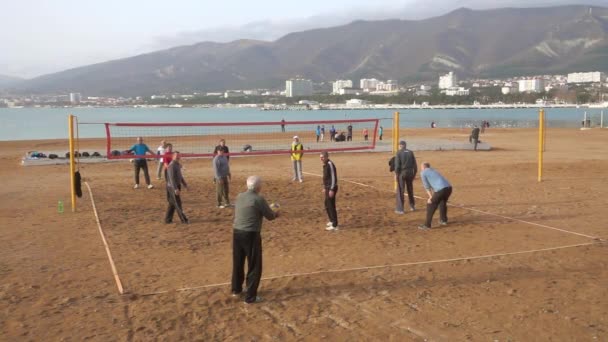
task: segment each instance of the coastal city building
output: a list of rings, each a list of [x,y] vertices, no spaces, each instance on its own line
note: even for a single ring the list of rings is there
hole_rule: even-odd
[[[458,83],[458,79],[456,75],[452,72],[450,72],[447,74],[439,77],[439,89],[447,89],[457,87]]]
[[[539,93],[543,91],[544,91],[544,80],[539,78],[535,78],[533,79],[522,79],[518,81],[519,88],[519,92],[524,93]]]
[[[378,92],[387,91],[389,92],[398,91],[399,87],[398,86],[398,82],[394,80],[389,80],[386,82],[378,82],[376,86],[376,91]]]
[[[370,101],[363,100],[359,99],[351,99],[346,101],[346,105],[349,106],[361,106],[370,104]]]
[[[446,96],[467,96],[470,94],[470,90],[463,87],[451,87],[453,88],[446,89],[445,92]]]
[[[356,88],[341,88],[338,93],[340,95],[358,95],[364,92],[360,89]]]
[[[369,92],[377,90],[377,86],[380,81],[374,78],[370,79],[361,79],[360,82],[360,88],[365,92]]]
[[[82,97],[80,93],[70,93],[69,95],[69,99],[70,103],[75,104],[79,103],[82,101]]]
[[[340,94],[340,90],[346,88],[351,88],[353,87],[353,83],[352,80],[338,80],[332,83],[333,89],[333,94]]]
[[[297,78],[295,79],[290,79],[286,81],[285,97],[311,96],[313,93],[312,80]]]
[[[243,91],[239,90],[229,90],[223,93],[224,97],[225,98],[229,98],[242,97],[246,95]]]
[[[606,75],[602,72],[587,72],[573,73],[569,73],[567,77],[567,83],[571,84],[574,83],[600,83],[606,81]]]
[[[503,95],[513,94],[519,92],[519,87],[517,86],[515,86],[510,83],[506,84],[500,89]]]

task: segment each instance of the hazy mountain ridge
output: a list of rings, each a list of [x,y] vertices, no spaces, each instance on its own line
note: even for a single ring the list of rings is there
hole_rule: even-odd
[[[435,81],[440,73],[452,70],[463,76],[506,76],[592,70],[608,70],[608,8],[581,6],[566,6],[549,8],[505,9],[475,11],[463,8],[442,16],[419,21],[395,20],[373,21],[356,21],[347,25],[288,34],[274,42],[240,40],[228,43],[205,42],[69,70],[32,79],[20,85],[22,92],[79,92],[98,95],[137,95],[168,92],[208,91],[257,87],[281,87],[285,79],[299,75],[318,81],[329,81],[340,78],[371,77],[402,80],[426,79]]]

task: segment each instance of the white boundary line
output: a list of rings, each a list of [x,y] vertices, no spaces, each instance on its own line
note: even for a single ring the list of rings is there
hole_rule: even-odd
[[[597,243],[591,242],[578,244],[561,246],[530,250],[492,254],[477,256],[473,256],[454,258],[402,263],[386,265],[380,265],[357,267],[341,269],[334,269],[301,273],[297,273],[275,276],[264,277],[260,280],[272,280],[284,278],[334,273],[339,273],[357,271],[388,268],[411,266],[450,262],[457,262],[461,261],[494,258],[498,257],[525,254],[571,248],[594,245]],[[174,292],[182,292],[202,289],[226,286],[232,284],[228,282],[226,283],[220,283],[191,287],[180,288],[175,290],[165,290],[144,294],[141,296],[149,296]]]
[[[117,270],[110,251],[109,246],[104,235],[98,214],[93,195],[91,188],[88,183],[89,182],[84,182],[84,183],[88,189],[96,220],[99,232],[105,248],[111,267],[112,271],[118,290],[120,294],[124,294],[124,290],[120,279],[118,275]]]
[[[477,212],[487,215],[498,217],[535,226],[558,231],[583,237],[596,240],[603,241],[603,239],[598,238],[598,237],[576,232],[541,224],[510,217],[492,213],[472,208],[469,208],[462,205],[448,204],[450,206],[456,207],[470,211]],[[346,179],[340,179],[343,181],[366,187],[372,188],[381,191],[395,193],[393,191],[382,189],[369,185],[353,181]],[[305,174],[320,177],[322,177],[322,175],[306,172],[302,172]],[[420,199],[424,199],[423,197],[417,196],[413,197]]]

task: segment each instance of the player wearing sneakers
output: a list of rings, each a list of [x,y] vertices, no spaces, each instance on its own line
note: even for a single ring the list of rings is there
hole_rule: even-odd
[[[447,213],[447,202],[452,193],[452,187],[448,181],[438,172],[430,166],[429,162],[424,162],[421,166],[422,171],[421,174],[421,179],[424,187],[429,197],[427,201],[427,211],[425,224],[417,226],[421,229],[425,230],[430,228],[433,216],[438,206],[440,210],[440,225],[447,225],[448,220]]]
[[[141,156],[133,161],[134,167],[135,189],[139,188],[139,173],[143,168],[145,181],[149,189],[153,189],[153,185],[151,184],[148,169],[147,160],[144,158],[140,158],[147,153],[154,156],[155,154],[151,151],[147,145],[143,143],[143,138],[138,136],[137,140],[137,144],[133,145],[128,151],[133,152],[137,156]]]
[[[407,190],[410,208],[413,212],[415,209],[415,200],[413,192],[413,181],[417,173],[417,165],[414,153],[406,148],[406,141],[399,141],[400,148],[395,157],[395,178],[398,184],[398,191],[396,195],[396,207],[395,212],[398,214],[404,214],[404,192]]]
[[[336,208],[336,198],[338,190],[338,181],[336,168],[334,164],[330,159],[327,151],[323,151],[320,156],[320,158],[323,164],[323,184],[324,186],[323,191],[325,195],[325,206],[330,222],[327,223],[326,231],[338,230],[338,218]]]
[[[293,141],[291,145],[291,159],[293,164],[294,170],[294,176],[292,181],[296,181],[303,182],[302,171],[303,146],[300,141],[298,136],[294,136]]]
[[[262,247],[261,232],[263,219],[272,220],[280,216],[279,211],[275,212],[270,208],[267,202],[260,194],[262,184],[261,179],[257,176],[251,176],[247,178],[247,191],[239,194],[236,199],[235,214],[233,226],[233,260],[231,290],[233,296],[240,296],[243,292],[243,283],[245,280],[245,303],[250,304],[260,302],[261,298],[257,296],[257,293],[262,274]],[[246,260],[247,262],[247,272],[246,277],[244,270]]]

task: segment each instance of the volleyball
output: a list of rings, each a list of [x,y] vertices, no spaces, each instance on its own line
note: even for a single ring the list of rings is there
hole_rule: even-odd
[[[270,208],[275,212],[276,212],[280,209],[280,205],[278,203],[274,202],[270,204]]]

